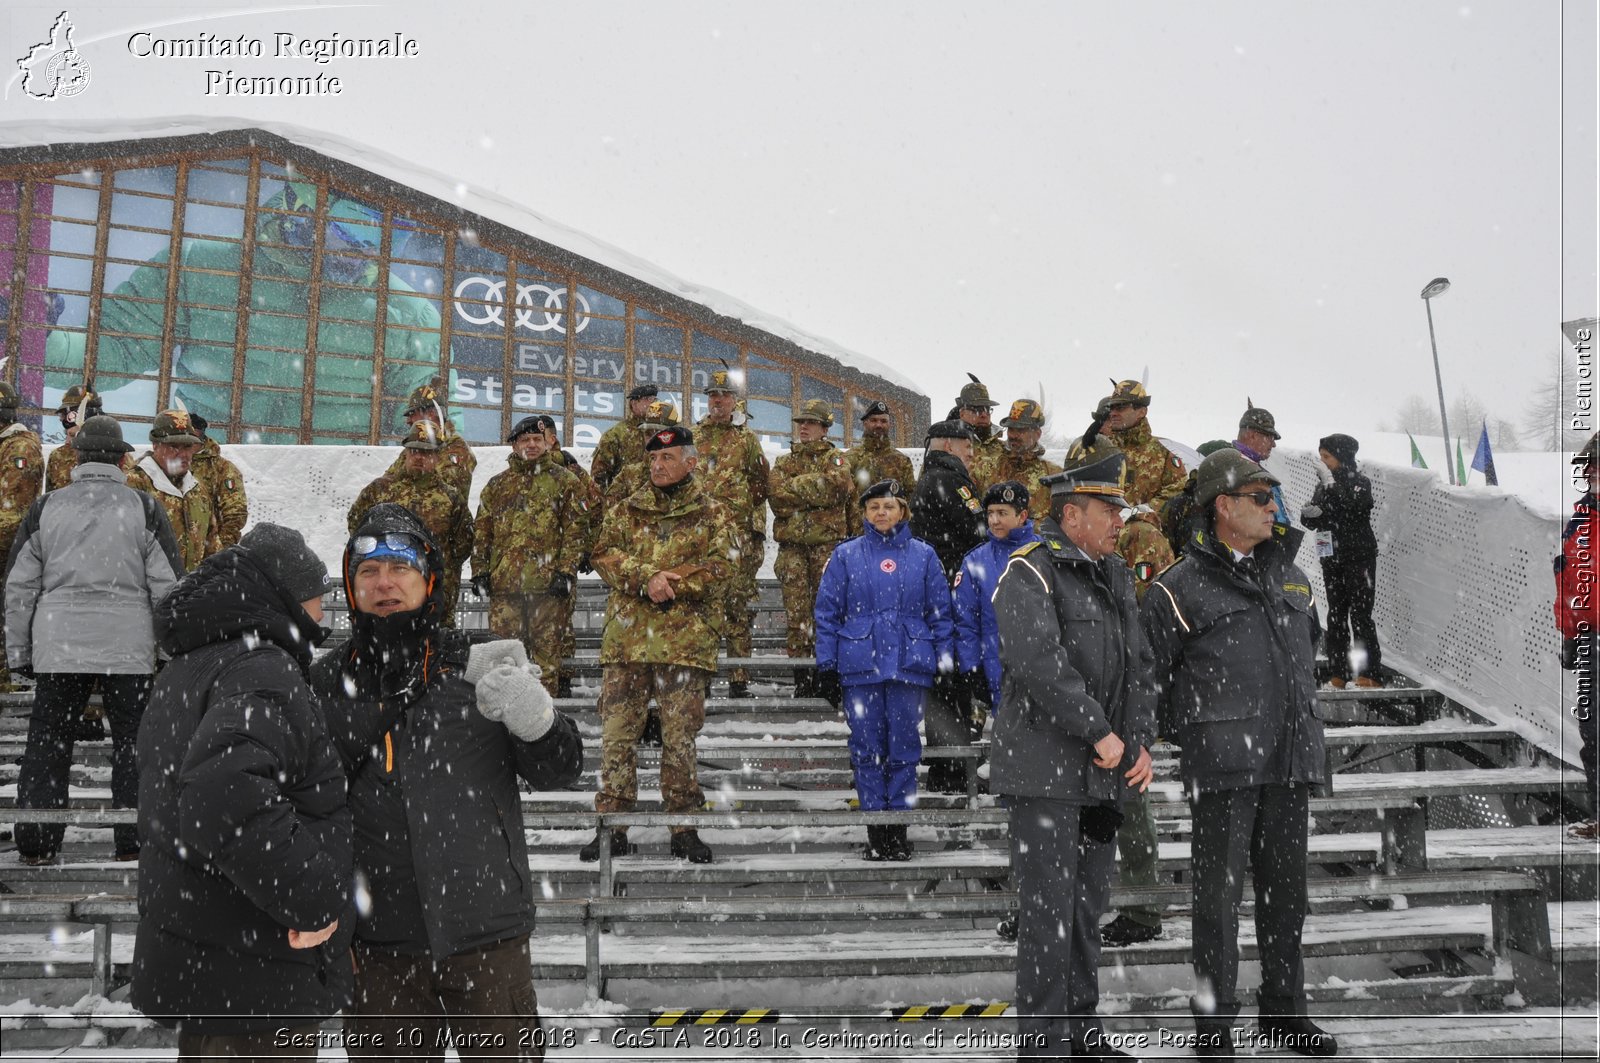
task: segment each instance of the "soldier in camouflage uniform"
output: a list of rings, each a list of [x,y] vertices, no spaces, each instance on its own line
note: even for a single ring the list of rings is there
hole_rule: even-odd
[[[1001,437],[991,423],[993,408],[999,404],[991,399],[986,387],[977,377],[969,373],[972,382],[962,388],[949,419],[958,419],[967,426],[972,435],[973,456],[968,465],[968,470],[976,484],[980,497],[989,484],[997,481],[990,474],[992,465],[999,461],[1003,448]]]
[[[779,545],[775,566],[787,618],[787,656],[812,657],[815,649],[814,606],[824,568],[835,546],[856,534],[858,512],[853,479],[841,453],[824,435],[833,422],[832,408],[823,400],[808,400],[794,416],[795,440],[789,453],[776,460],[769,477],[768,500],[774,515],[773,534]],[[812,696],[815,691],[814,670],[796,670],[796,697]]]
[[[490,479],[481,493],[472,555],[473,589],[489,599],[489,629],[497,637],[518,639],[542,672],[542,683],[553,696],[558,692],[563,630],[575,591],[577,562],[590,544],[592,514],[585,486],[562,464],[559,450],[552,450],[544,430],[548,415],[537,415],[521,419],[507,437],[512,449],[507,469]]]
[[[439,477],[460,494],[463,500],[469,498],[472,479],[476,465],[475,455],[444,414],[448,392],[443,380],[437,378],[411,391],[404,414],[409,439],[412,428],[421,420],[435,425],[439,445],[436,469]],[[403,472],[406,457],[403,453],[386,469],[386,474],[397,475]],[[454,598],[449,603],[453,614]]]
[[[605,488],[605,503],[608,507],[619,503],[649,483],[650,467],[644,444],[660,429],[680,425],[680,420],[677,408],[671,400],[657,399],[648,402],[633,430],[637,441],[637,454],[627,456],[623,465],[615,470]]]
[[[1139,381],[1114,382],[1114,391],[1102,401],[1110,437],[1126,458],[1124,497],[1138,511],[1127,521],[1118,539],[1118,552],[1133,571],[1136,595],[1141,600],[1155,578],[1176,560],[1159,520],[1162,508],[1182,492],[1188,476],[1182,461],[1155,438],[1146,418],[1151,398]],[[1125,819],[1118,833],[1121,884],[1127,888],[1142,888],[1156,886],[1157,835],[1148,796],[1142,793],[1124,804]],[[1160,906],[1127,906],[1102,929],[1102,942],[1109,947],[1123,947],[1148,941],[1161,935],[1162,912]]]
[[[635,386],[627,395],[628,416],[603,434],[592,456],[590,473],[603,492],[608,492],[612,481],[624,467],[647,463],[644,446],[648,433],[642,433],[639,428],[649,408],[660,394],[656,384],[647,383]]]
[[[151,450],[141,457],[127,476],[127,485],[152,495],[163,506],[176,538],[185,572],[192,571],[205,558],[221,550],[217,517],[209,485],[195,475],[192,468],[194,456],[202,441],[194,431],[190,416],[185,410],[166,410],[157,416],[150,430]]]
[[[104,413],[99,395],[89,386],[74,384],[63,395],[62,405],[56,412],[66,436],[66,444],[54,447],[46,461],[45,492],[53,491],[70,483],[72,469],[77,466],[78,452],[71,444],[78,431],[81,420]],[[130,452],[123,455],[121,468],[125,476],[133,470],[134,460]]]
[[[593,565],[611,589],[600,657],[604,671],[598,708],[602,727],[601,788],[594,802],[598,813],[632,811],[637,797],[636,752],[652,697],[659,708],[663,735],[660,776],[663,807],[668,813],[700,810],[705,799],[698,783],[695,739],[703,723],[706,685],[716,666],[723,581],[729,578],[736,528],[731,513],[709,496],[693,473],[697,464],[693,433],[680,425],[659,430],[648,443],[651,482],[608,511],[593,551]],[[711,862],[712,853],[692,828],[672,827],[671,855],[697,863]],[[625,829],[613,829],[608,839],[602,830],[579,854],[582,860],[597,860],[602,843],[615,855],[629,851]]]
[[[1027,489],[1031,499],[1049,498],[1049,493],[1041,483],[1043,477],[1062,471],[1061,467],[1044,459],[1044,449],[1039,442],[1046,417],[1040,405],[1030,399],[1019,399],[1012,404],[1008,415],[999,422],[1007,430],[1004,445],[997,458],[989,460],[974,477],[982,489],[1007,481],[1021,482]]]
[[[19,395],[11,384],[0,381],[0,553],[8,557],[22,519],[41,492],[45,465],[38,436],[16,418],[20,403]],[[3,631],[0,631],[0,691],[8,692],[13,690],[4,654]]]
[[[218,537],[223,548],[238,544],[248,518],[248,503],[242,475],[237,466],[222,456],[219,445],[207,435],[208,423],[200,415],[191,415],[191,424],[203,442],[194,455],[193,469],[197,476],[209,486],[218,523]]]
[[[452,628],[459,597],[461,569],[473,553],[474,527],[467,499],[441,475],[439,457],[442,446],[440,427],[430,419],[415,420],[403,445],[400,472],[388,471],[364,487],[347,515],[349,532],[354,535],[368,509],[386,501],[404,506],[422,521],[441,550],[445,559],[441,576],[443,599],[446,609],[442,624]]]
[[[576,476],[582,485],[589,509],[592,534],[597,534],[603,517],[604,496],[587,469],[568,451],[560,447],[560,440],[552,418],[545,417],[545,437],[550,448],[560,459],[566,470]],[[566,660],[576,656],[576,644],[574,619],[578,596],[576,592],[567,598],[561,641],[561,658]],[[573,674],[564,666],[560,671],[557,697],[571,697]],[[575,566],[579,575],[593,573],[588,543]]]
[[[745,658],[753,655],[754,598],[757,592],[756,578],[764,557],[769,466],[757,437],[734,417],[739,398],[730,372],[726,369],[713,372],[704,388],[710,410],[695,428],[701,482],[705,491],[731,511],[738,537],[731,575],[727,583],[721,627],[730,657]],[[736,668],[729,675],[729,698],[749,698],[748,669]]]
[[[911,460],[894,447],[890,439],[890,409],[882,400],[874,400],[862,415],[862,438],[858,444],[846,452],[845,461],[855,483],[858,495],[873,485],[885,480],[899,481],[909,496],[916,482]]]

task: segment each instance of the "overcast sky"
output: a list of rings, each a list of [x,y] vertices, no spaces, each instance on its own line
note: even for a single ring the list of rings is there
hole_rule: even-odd
[[[1434,399],[1422,286],[1440,274],[1454,285],[1434,306],[1447,392],[1470,391],[1502,417],[1517,418],[1562,339],[1560,320],[1595,314],[1595,4],[1552,0],[1479,2],[835,3],[496,3],[207,4],[207,12],[266,12],[173,24],[194,9],[127,3],[70,6],[93,83],[72,100],[31,101],[12,85],[0,121],[216,116],[218,127],[272,120],[330,132],[457,178],[896,368],[931,396],[937,417],[972,369],[1002,402],[1043,389],[1058,430],[1074,431],[1113,377],[1148,375],[1156,430],[1192,442],[1231,434],[1247,396],[1275,411],[1289,443],[1311,444],[1328,431],[1370,432],[1411,393]],[[302,36],[407,34],[419,42],[417,59],[308,61],[270,58],[274,31]],[[143,28],[164,36],[253,34],[267,41],[264,59],[156,60],[131,57],[126,36]],[[336,73],[342,95],[296,99],[204,96],[207,67],[251,75]],[[45,35],[60,6],[7,3],[5,66]]]

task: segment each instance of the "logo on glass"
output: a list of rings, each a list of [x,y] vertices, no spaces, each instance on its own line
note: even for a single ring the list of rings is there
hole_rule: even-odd
[[[90,81],[89,63],[73,44],[73,24],[67,11],[62,11],[52,25],[49,40],[31,46],[25,55],[17,60],[17,66],[23,72],[22,89],[30,97],[47,100],[76,96],[86,89]]]
[[[515,319],[517,327],[536,332],[554,331],[566,334],[565,318],[569,293],[566,287],[554,287],[537,283],[517,283]],[[471,324],[504,326],[502,305],[463,304],[458,301],[466,297],[469,290],[482,289],[482,294],[471,297],[489,304],[503,304],[506,282],[473,275],[460,281],[454,290],[456,315]],[[569,296],[574,301],[575,333],[581,333],[588,326],[590,309],[587,299],[580,292]],[[536,312],[543,320],[535,321]]]

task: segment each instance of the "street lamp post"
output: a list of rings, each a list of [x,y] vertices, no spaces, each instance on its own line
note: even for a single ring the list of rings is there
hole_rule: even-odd
[[[1448,279],[1440,277],[1429,282],[1421,292],[1421,297],[1425,303],[1437,385],[1441,419],[1441,425],[1446,453],[1445,465],[1449,483],[1456,485],[1455,471],[1450,452],[1447,413],[1433,322],[1431,312],[1431,299],[1444,293],[1451,286]]]

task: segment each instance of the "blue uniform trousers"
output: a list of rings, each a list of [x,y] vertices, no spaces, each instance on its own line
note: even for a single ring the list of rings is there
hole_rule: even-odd
[[[860,808],[864,811],[912,808],[916,794],[916,770],[921,758],[921,743],[918,730],[927,688],[911,684],[891,682],[844,687],[844,709],[850,730],[849,751]]]

